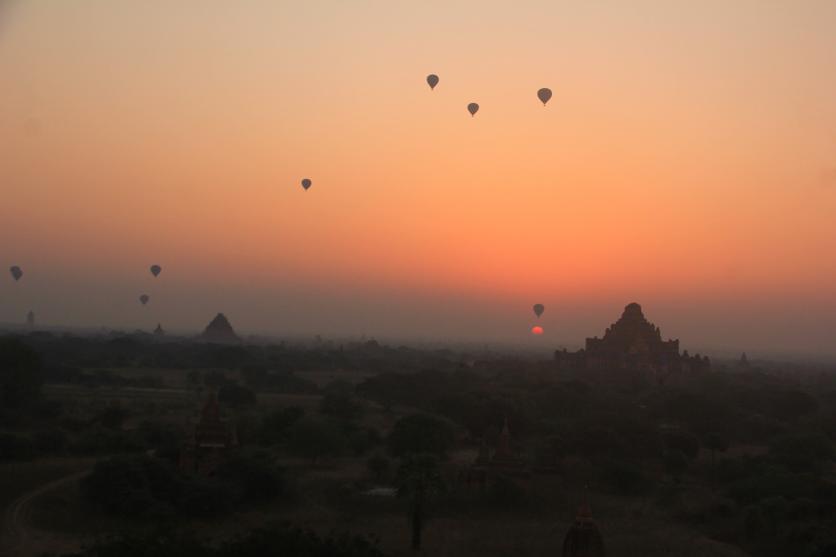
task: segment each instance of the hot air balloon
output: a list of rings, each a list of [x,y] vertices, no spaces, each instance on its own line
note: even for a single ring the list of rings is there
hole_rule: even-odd
[[[15,281],[19,281],[22,276],[23,276],[23,272],[21,268],[18,266],[14,266],[10,267],[10,272]]]
[[[536,304],[532,307],[534,312],[538,318],[542,315],[545,309],[544,305],[540,304]]]
[[[427,76],[426,80],[431,89],[434,89],[436,85],[437,85],[439,81],[439,77],[435,74],[431,74]]]
[[[156,278],[161,273],[162,269],[159,265],[153,265],[150,267],[150,271]]]
[[[143,306],[147,304],[150,299],[150,297],[146,294],[144,294],[139,297],[139,300]]]
[[[307,178],[306,178],[301,181],[302,188],[303,187],[306,191],[311,187],[312,183],[311,180]]]
[[[479,109],[479,105],[476,103],[469,103],[467,107],[468,112],[473,116],[477,113]]]
[[[537,95],[538,99],[543,103],[544,107],[551,98],[552,96],[552,91],[548,88],[542,88],[538,90]]]

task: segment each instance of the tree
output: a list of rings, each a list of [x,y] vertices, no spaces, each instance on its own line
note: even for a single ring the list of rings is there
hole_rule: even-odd
[[[688,459],[682,451],[678,450],[670,450],[666,453],[665,460],[665,467],[667,471],[674,479],[678,483],[688,466]]]
[[[218,402],[235,408],[239,408],[243,406],[255,404],[256,400],[255,393],[251,390],[236,383],[232,382],[227,382],[220,387],[218,391]]]
[[[222,463],[218,471],[218,479],[233,485],[237,496],[245,503],[258,503],[272,500],[286,493],[286,487],[282,470],[270,462],[269,456],[264,455],[260,458],[237,455]]]
[[[200,371],[194,370],[190,370],[186,375],[186,380],[190,387],[195,387],[200,386],[203,382],[203,377]]]
[[[602,467],[603,479],[615,492],[626,495],[638,495],[644,492],[648,487],[648,482],[643,469],[640,463],[635,461],[618,458],[613,458],[606,461]]]
[[[339,429],[332,422],[316,418],[303,418],[296,423],[291,430],[290,441],[292,449],[300,455],[311,459],[315,465],[319,458],[329,456],[336,456],[344,450],[344,439]]]
[[[273,410],[264,417],[258,429],[258,439],[260,444],[264,446],[277,444],[288,440],[289,432],[292,426],[304,416],[304,410],[299,407],[289,407]]]
[[[669,431],[664,437],[665,446],[671,451],[679,451],[690,460],[696,458],[699,452],[700,444],[698,439],[693,435],[684,431]]]
[[[0,461],[11,460],[21,460],[31,458],[33,454],[33,448],[32,441],[27,437],[10,433],[0,433]]]
[[[92,472],[81,481],[82,493],[88,501],[99,506],[108,513],[126,516],[140,516],[154,512],[153,508],[161,503],[171,505],[179,498],[182,486],[174,469],[157,460],[146,457],[116,457],[97,462]]]
[[[794,390],[782,390],[773,394],[770,407],[771,414],[777,418],[786,421],[794,421],[808,414],[815,413],[818,409],[818,403],[814,397],[802,391]]]
[[[816,432],[783,435],[770,444],[769,454],[772,458],[789,469],[796,472],[815,470],[820,466],[830,462],[836,454],[833,443],[826,435]]]
[[[320,404],[320,413],[348,422],[354,421],[362,416],[363,408],[354,397],[353,395],[342,392],[332,391],[325,394]]]
[[[715,462],[715,454],[717,451],[724,452],[728,449],[729,443],[727,439],[718,433],[712,433],[707,436],[705,440],[705,447],[711,451],[711,456],[712,468],[714,468]]]
[[[107,406],[98,416],[97,419],[103,427],[114,430],[121,430],[128,415],[127,411],[123,409],[119,403]]]
[[[413,454],[406,457],[398,468],[397,474],[398,496],[410,499],[409,509],[412,532],[411,545],[413,550],[420,550],[423,531],[427,517],[427,504],[432,497],[444,490],[444,483],[441,474],[437,455],[426,454]]]
[[[246,384],[252,388],[257,389],[264,387],[267,382],[269,370],[263,365],[247,365],[242,368],[241,373]]]
[[[454,432],[449,423],[435,417],[423,414],[413,414],[402,418],[397,421],[388,439],[390,451],[396,456],[401,456],[413,453],[427,453],[442,457],[452,448],[454,441]]]
[[[391,461],[385,456],[381,454],[374,454],[367,461],[367,468],[376,482],[382,482],[389,473],[391,466]]]
[[[7,408],[22,408],[38,398],[43,382],[40,358],[37,353],[24,343],[14,339],[0,339],[0,407]]]
[[[78,553],[62,555],[64,557],[260,557],[276,555],[291,555],[295,557],[384,557],[374,541],[366,537],[348,534],[332,534],[324,535],[292,526],[286,523],[279,523],[238,535],[217,545],[200,541],[192,535],[170,531],[156,532],[140,535],[129,535],[100,539]]]

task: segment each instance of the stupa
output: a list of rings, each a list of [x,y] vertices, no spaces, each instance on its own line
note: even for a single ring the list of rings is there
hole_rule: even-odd
[[[702,371],[710,368],[708,357],[690,356],[686,350],[680,354],[679,347],[679,340],[663,340],[660,329],[646,319],[639,303],[630,303],[625,308],[621,317],[606,330],[602,338],[595,337],[586,339],[585,349],[576,352],[560,351],[555,352],[555,359],[559,367],[592,371],[606,371],[627,370],[645,372],[661,380],[674,372]]]
[[[564,539],[562,557],[605,557],[606,554],[602,536],[597,525],[592,518],[590,507],[586,502],[579,507],[575,521],[568,531]]]
[[[216,317],[206,327],[201,337],[205,341],[216,343],[239,343],[240,339],[223,313],[218,313]]]
[[[219,404],[215,393],[211,392],[201,412],[200,420],[195,427],[193,435],[181,448],[179,463],[180,469],[186,472],[194,472],[206,476],[213,476],[219,466],[228,455],[229,451],[237,447],[238,443],[237,431],[234,425],[226,422],[221,418]]]

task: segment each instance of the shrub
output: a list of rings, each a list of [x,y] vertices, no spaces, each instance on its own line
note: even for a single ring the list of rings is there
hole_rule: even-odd
[[[297,454],[309,458],[315,464],[319,458],[342,454],[345,447],[345,439],[337,426],[329,421],[316,418],[303,418],[296,423],[290,432],[289,440],[292,448]]]
[[[31,440],[27,437],[20,435],[8,433],[0,433],[0,461],[5,460],[24,460],[33,457],[33,445]]]
[[[454,441],[454,432],[449,423],[440,419],[424,414],[414,414],[398,419],[388,439],[389,449],[396,457],[412,453],[430,453],[439,456],[443,456],[452,448]]]
[[[373,478],[377,482],[385,481],[391,470],[391,463],[390,459],[383,455],[379,454],[374,454],[367,461],[367,467]]]

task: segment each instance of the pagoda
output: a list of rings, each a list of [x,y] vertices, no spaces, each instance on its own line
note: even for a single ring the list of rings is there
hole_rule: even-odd
[[[213,476],[230,451],[238,446],[237,432],[234,426],[227,423],[221,418],[219,405],[216,394],[211,392],[202,410],[199,422],[195,427],[193,435],[181,448],[179,464],[181,470],[207,476]]]
[[[491,468],[495,470],[503,470],[513,472],[518,472],[524,470],[525,465],[522,459],[516,454],[511,445],[511,437],[507,417],[504,420],[503,427],[499,436],[496,449],[488,465]]]
[[[606,330],[602,338],[595,337],[586,339],[585,349],[576,352],[560,351],[555,352],[555,360],[560,368],[585,370],[594,372],[624,370],[641,372],[662,380],[672,373],[683,371],[702,371],[710,368],[708,357],[690,356],[687,351],[680,353],[679,340],[670,339],[663,340],[660,329],[645,318],[641,306],[637,303],[630,303],[625,308],[620,318]]]
[[[240,342],[240,337],[236,334],[229,321],[223,313],[218,313],[214,319],[208,324],[201,336],[203,340],[214,343],[224,343],[228,344]]]
[[[516,452],[512,446],[510,430],[506,416],[494,450],[491,454],[483,437],[481,441],[479,452],[477,458],[470,467],[462,471],[461,480],[469,487],[478,487],[483,489],[500,477],[518,479],[527,479],[531,475],[525,462]]]
[[[588,503],[584,503],[579,508],[574,522],[568,531],[564,539],[562,557],[605,557],[606,553],[604,547],[603,538],[598,528],[597,524],[593,521],[590,507]]]

